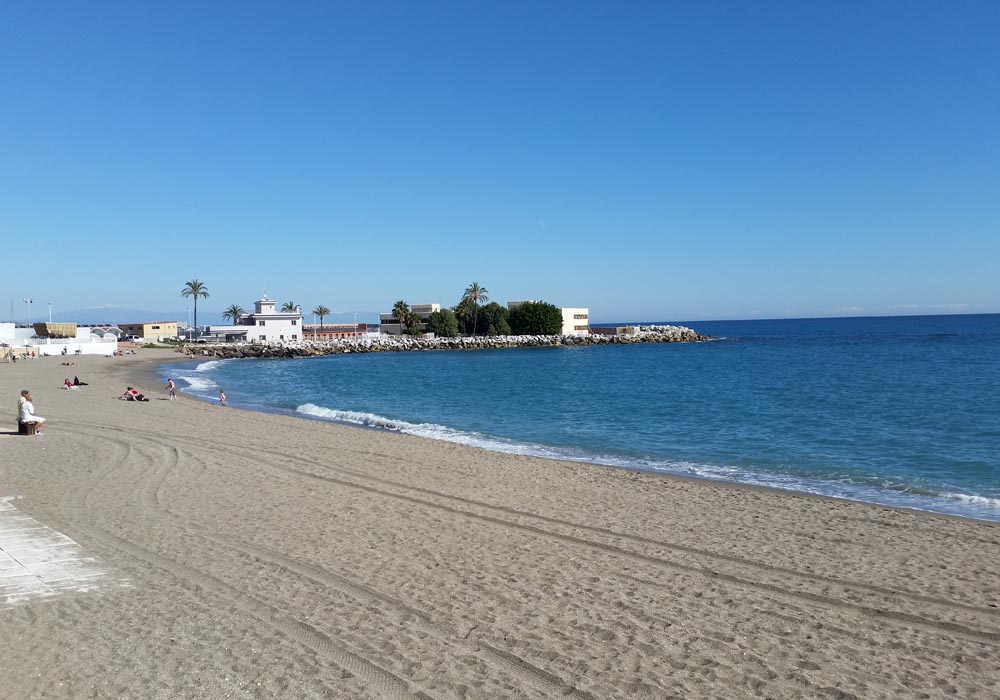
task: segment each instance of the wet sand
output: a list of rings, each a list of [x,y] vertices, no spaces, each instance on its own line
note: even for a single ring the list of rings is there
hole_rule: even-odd
[[[169,351],[142,350],[122,358],[79,357],[67,368],[58,357],[0,366],[0,397],[7,397],[9,418],[0,428],[0,497],[12,496],[0,522],[0,548],[25,552],[18,522],[84,568],[46,567],[28,555],[0,567],[0,698],[997,698],[1000,692],[1000,525],[850,502],[496,453],[413,437],[219,407],[182,396],[171,403],[151,368],[179,356]],[[15,403],[20,388],[32,389],[37,412],[51,420],[40,438],[15,436]],[[140,404],[115,400],[130,383],[153,399]],[[76,374],[91,386],[64,392],[61,381]]]

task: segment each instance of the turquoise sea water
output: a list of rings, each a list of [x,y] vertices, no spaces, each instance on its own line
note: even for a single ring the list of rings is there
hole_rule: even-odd
[[[163,376],[173,376],[185,391],[214,401],[223,385],[231,405],[398,431],[501,450],[755,484],[1000,521],[1000,315],[944,316],[686,323],[698,331],[723,339],[712,343],[342,355],[298,360],[237,360],[164,367]]]

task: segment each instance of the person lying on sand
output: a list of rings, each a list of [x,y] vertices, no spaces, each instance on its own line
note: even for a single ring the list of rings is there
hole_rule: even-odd
[[[118,398],[122,400],[133,401],[148,401],[149,399],[132,387],[127,387],[126,391]]]

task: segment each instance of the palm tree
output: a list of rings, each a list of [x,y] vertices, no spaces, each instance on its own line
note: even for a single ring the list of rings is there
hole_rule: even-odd
[[[399,322],[401,327],[401,331],[404,329],[409,330],[411,323],[412,311],[405,300],[398,300],[393,307],[393,315]]]
[[[231,319],[234,325],[236,325],[241,317],[245,312],[245,310],[237,304],[233,304],[223,312],[223,317]]]
[[[462,298],[462,303],[471,303],[473,306],[473,319],[472,335],[476,334],[478,318],[478,312],[479,306],[486,303],[489,299],[487,289],[480,286],[477,282],[473,282],[465,291]]]
[[[320,303],[317,307],[312,310],[313,314],[319,317],[320,321],[320,331],[323,332],[323,320],[325,316],[330,314],[331,310],[325,306]]]
[[[472,325],[475,304],[467,299],[463,299],[454,309],[454,313],[461,322],[462,332],[468,334],[469,329]]]
[[[281,308],[281,312],[294,312],[297,306],[294,302],[288,301],[283,304]]]
[[[194,327],[196,331],[198,327],[197,320],[197,306],[199,297],[208,298],[209,294],[203,282],[197,279],[194,279],[187,282],[181,293],[183,297],[194,297]]]

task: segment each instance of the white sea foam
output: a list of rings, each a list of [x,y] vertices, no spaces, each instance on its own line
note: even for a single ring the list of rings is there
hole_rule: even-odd
[[[196,366],[193,371],[199,372],[203,372],[210,371],[219,367],[225,360],[210,360],[212,361],[207,361]]]
[[[176,376],[187,385],[182,389],[189,393],[193,393],[197,394],[210,391],[219,387],[219,385],[205,373],[218,369],[224,360],[211,360],[200,364],[193,368],[183,370]]]
[[[208,377],[203,377],[196,374],[181,374],[177,377],[188,385],[184,388],[194,393],[206,392],[214,388],[218,387],[218,384]]]
[[[956,493],[943,493],[941,496],[949,499],[980,506],[984,506],[995,509],[1000,510],[1000,499],[981,496]]]
[[[304,415],[327,420],[402,433],[503,452],[552,457],[562,457],[552,450],[539,445],[528,445],[489,436],[478,433],[461,431],[431,423],[412,423],[369,413],[331,409],[308,403],[297,407],[296,412]]]
[[[215,381],[205,374],[217,369],[221,364],[228,360],[211,360],[202,363],[192,368],[185,369],[175,373],[175,378],[184,382],[186,386],[180,388],[187,393],[197,394],[208,393],[220,386]]]

